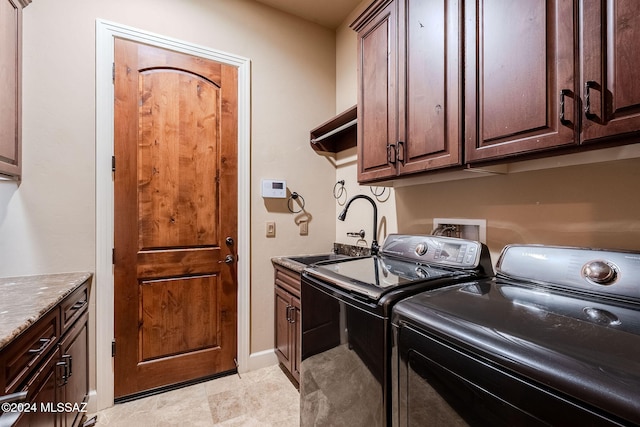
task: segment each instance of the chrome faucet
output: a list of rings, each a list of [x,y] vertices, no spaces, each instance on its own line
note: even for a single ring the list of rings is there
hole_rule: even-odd
[[[379,248],[377,240],[377,207],[374,201],[369,197],[365,195],[356,195],[350,199],[347,203],[345,207],[338,216],[338,220],[343,221],[345,220],[348,210],[352,202],[357,199],[364,199],[369,201],[373,207],[373,237],[371,245],[371,249],[372,255],[377,255]]]

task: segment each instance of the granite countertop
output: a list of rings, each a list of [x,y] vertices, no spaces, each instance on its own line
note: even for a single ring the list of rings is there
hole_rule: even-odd
[[[294,261],[290,259],[286,256],[279,257],[275,257],[271,258],[272,263],[279,265],[293,271],[300,273],[306,268],[306,265]]]
[[[34,323],[79,286],[93,275],[87,272],[79,272],[77,273],[68,273],[41,275],[0,278],[0,350],[24,330]]]

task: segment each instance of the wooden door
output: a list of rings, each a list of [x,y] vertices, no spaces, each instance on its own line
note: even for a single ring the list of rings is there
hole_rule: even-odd
[[[640,132],[640,80],[637,75],[640,68],[640,15],[638,11],[638,0],[581,0],[582,34],[581,42],[582,76],[581,84],[583,112],[581,136],[584,143],[613,136]]]
[[[237,69],[231,66],[125,40],[115,40],[115,221],[114,288],[116,353],[115,358],[115,394],[117,398],[234,370],[237,347],[237,280],[236,276],[237,192]]]
[[[531,0],[523,1],[501,0],[465,0],[465,161],[472,162],[549,149],[554,147],[578,144],[574,132],[577,128],[575,74],[575,28],[576,14],[573,0]]]
[[[398,138],[397,119],[398,115],[397,70],[398,63],[397,34],[397,1],[378,1],[371,6],[374,18],[367,14],[354,23],[353,27],[358,33],[358,182],[373,181],[395,176],[397,172],[397,146]]]
[[[401,0],[399,14],[400,51],[399,139],[400,143],[398,167],[401,175],[460,164],[462,160],[460,121],[462,113],[461,88],[461,70],[460,66],[462,18],[461,3],[457,0]]]

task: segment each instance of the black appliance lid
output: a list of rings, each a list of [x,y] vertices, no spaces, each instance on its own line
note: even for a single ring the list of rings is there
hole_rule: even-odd
[[[392,319],[394,324],[408,324],[455,345],[471,354],[476,354],[523,377],[528,378],[567,395],[635,423],[640,423],[640,356],[640,309],[637,305],[582,298],[575,295],[533,286],[521,286],[518,282],[498,279],[473,282],[422,293],[401,301],[394,307]]]
[[[467,275],[468,272],[433,267],[382,256],[373,256],[375,257],[358,258],[345,261],[314,265],[305,269],[305,273],[354,293],[362,295],[377,301],[383,294],[392,289],[421,281],[457,275]]]

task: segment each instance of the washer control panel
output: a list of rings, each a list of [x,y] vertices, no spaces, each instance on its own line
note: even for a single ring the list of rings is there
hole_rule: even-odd
[[[381,251],[383,255],[399,257],[406,259],[415,261],[426,264],[435,264],[454,267],[464,269],[476,268],[479,263],[483,245],[479,242],[464,239],[427,235],[400,235],[392,234],[387,237]]]
[[[584,248],[551,246],[533,245],[508,245],[503,250],[497,264],[497,269],[500,274],[515,278],[554,285],[559,287],[576,289],[593,292],[600,294],[609,294],[640,299],[640,252],[607,250]]]

